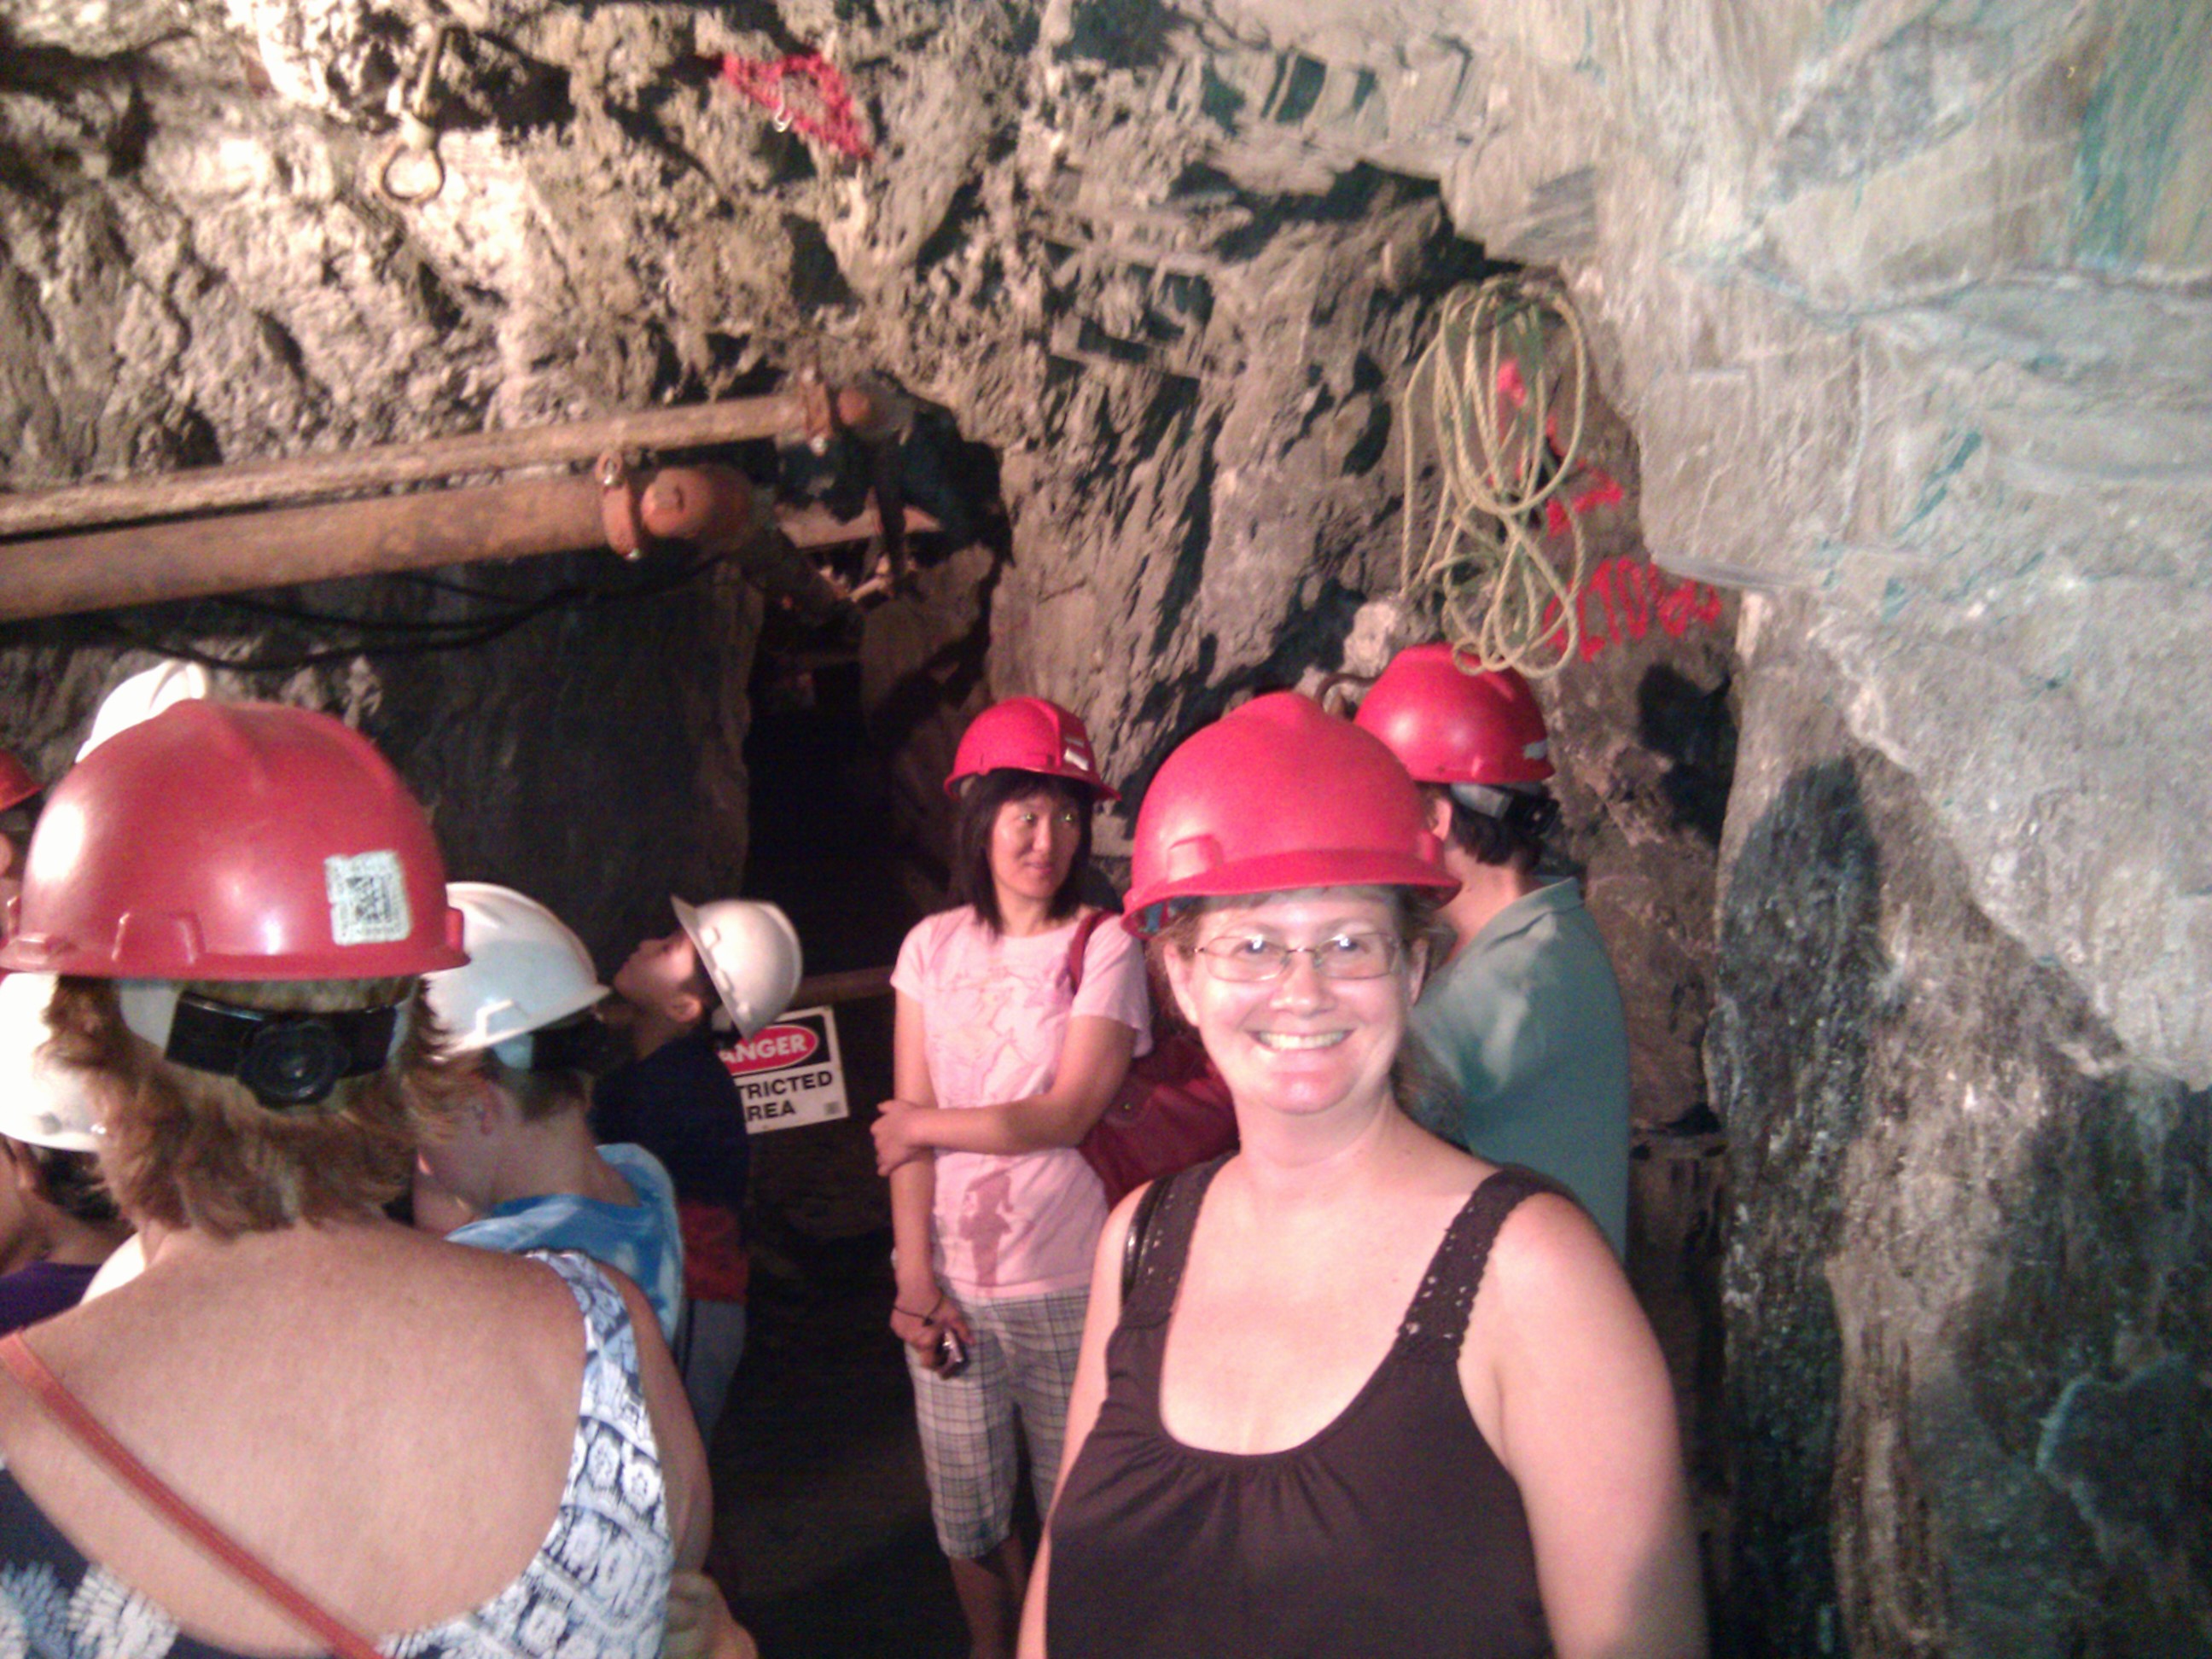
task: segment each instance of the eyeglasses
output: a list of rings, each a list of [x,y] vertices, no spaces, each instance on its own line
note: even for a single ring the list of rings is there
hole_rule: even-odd
[[[1197,947],[1215,978],[1233,981],[1260,982],[1274,981],[1285,974],[1292,956],[1309,955],[1318,975],[1332,980],[1379,979],[1392,970],[1401,953],[1401,942],[1395,936],[1366,932],[1348,932],[1336,934],[1311,945],[1292,947],[1262,935],[1232,934],[1216,938]]]

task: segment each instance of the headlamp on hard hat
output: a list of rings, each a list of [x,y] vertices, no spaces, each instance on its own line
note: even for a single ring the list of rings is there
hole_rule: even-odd
[[[257,1009],[226,1003],[166,981],[121,981],[117,994],[125,1026],[160,1049],[167,1060],[186,1069],[237,1079],[263,1106],[278,1109],[319,1103],[328,1097],[341,1080],[381,1071],[397,1052],[404,1034],[404,1004],[316,1013]]]
[[[1529,840],[1540,842],[1555,827],[1559,817],[1559,805],[1540,787],[1493,786],[1476,783],[1455,783],[1448,787],[1453,800],[1468,810],[1498,821],[1504,828]]]

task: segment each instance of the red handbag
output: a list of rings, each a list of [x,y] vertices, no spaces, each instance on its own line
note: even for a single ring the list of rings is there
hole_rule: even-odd
[[[1156,1035],[1152,1051],[1133,1060],[1112,1102],[1076,1148],[1099,1176],[1109,1206],[1141,1184],[1237,1148],[1238,1134],[1230,1090],[1194,1033],[1181,1028]],[[1067,966],[1072,991],[1081,985],[1085,957],[1092,934],[1102,921],[1119,919],[1103,910],[1083,918],[1070,947]]]

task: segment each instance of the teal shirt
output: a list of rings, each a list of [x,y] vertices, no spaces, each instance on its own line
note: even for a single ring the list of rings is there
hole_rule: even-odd
[[[631,1188],[637,1201],[621,1206],[568,1193],[528,1197],[502,1204],[447,1235],[450,1242],[516,1255],[532,1250],[575,1249],[625,1274],[644,1291],[671,1346],[675,1343],[683,1310],[683,1260],[680,1230],[672,1182],[662,1165],[641,1146],[617,1142],[599,1147],[599,1153]]]
[[[1490,1161],[1524,1164],[1561,1182],[1580,1200],[1620,1255],[1626,1252],[1630,1095],[1627,1038],[1620,989],[1601,937],[1573,878],[1549,884],[1499,911],[1427,984],[1414,1012],[1414,1028],[1461,1094],[1461,1121],[1443,1132]]]

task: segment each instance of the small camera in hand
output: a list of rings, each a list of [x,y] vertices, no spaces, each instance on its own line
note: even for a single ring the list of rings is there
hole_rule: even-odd
[[[942,1376],[952,1376],[960,1374],[968,1365],[969,1356],[966,1346],[955,1329],[948,1327],[940,1332],[936,1351],[938,1374]]]

